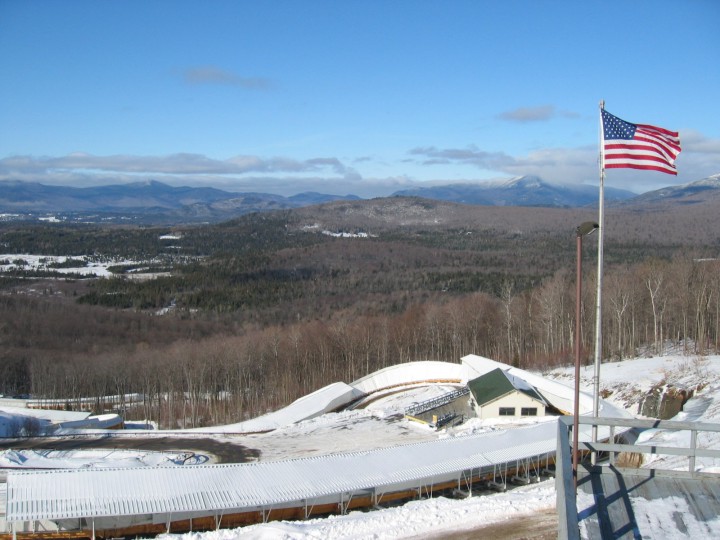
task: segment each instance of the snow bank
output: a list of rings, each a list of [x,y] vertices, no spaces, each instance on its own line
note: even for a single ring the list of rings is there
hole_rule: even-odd
[[[276,540],[343,539],[348,540],[406,538],[419,538],[451,532],[471,530],[484,526],[508,521],[539,512],[553,512],[555,504],[555,491],[552,480],[539,485],[517,488],[508,493],[457,500],[440,497],[428,500],[413,501],[399,507],[370,512],[353,512],[324,519],[314,519],[303,521],[279,521],[230,530],[223,530],[199,534],[172,535],[168,534],[157,536],[163,540]]]

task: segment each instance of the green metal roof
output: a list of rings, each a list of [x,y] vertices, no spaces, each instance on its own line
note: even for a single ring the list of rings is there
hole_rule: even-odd
[[[468,386],[477,404],[481,406],[514,391],[519,391],[540,402],[547,405],[546,400],[539,394],[535,388],[525,381],[506,372],[499,368],[493,370],[479,377],[468,382]]]

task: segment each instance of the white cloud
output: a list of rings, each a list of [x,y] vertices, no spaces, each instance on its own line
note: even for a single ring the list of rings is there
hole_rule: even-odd
[[[552,118],[555,113],[555,107],[551,105],[542,105],[544,106],[530,107],[523,107],[513,110],[504,112],[498,115],[499,119],[521,122],[543,121]]]
[[[580,117],[578,114],[568,111],[560,111],[553,105],[547,105],[528,107],[520,107],[513,110],[503,112],[496,116],[502,120],[525,123],[530,122],[546,121],[557,117],[574,118]]]
[[[551,182],[562,183],[593,183],[599,180],[599,146],[539,149],[522,156],[514,156],[501,152],[486,151],[473,146],[462,148],[439,148],[431,146],[412,149],[409,153],[418,164],[429,167],[459,165],[468,166],[487,171],[507,174],[511,176],[536,175]],[[698,132],[681,131],[682,151],[677,161],[678,177],[656,172],[616,169],[606,174],[607,185],[642,192],[666,186],[692,182],[720,172],[720,140],[708,138]]]
[[[697,131],[687,129],[689,130],[680,130],[679,133],[683,152],[695,153],[712,154],[716,156],[720,155],[720,139],[715,139],[707,137]]]
[[[164,156],[136,156],[128,155],[96,156],[79,152],[62,157],[11,156],[0,160],[0,175],[69,172],[83,173],[102,172],[106,173],[190,175],[203,174],[242,174],[262,172],[316,172],[322,170],[329,170],[336,174],[345,174],[345,166],[336,158],[313,158],[306,160],[297,160],[286,158],[260,158],[256,156],[235,156],[226,160],[216,160],[199,154],[181,153]]]
[[[581,182],[593,176],[593,171],[597,171],[597,160],[598,152],[597,148],[586,147],[580,148],[553,148],[538,150],[521,157],[512,156],[501,152],[490,152],[471,147],[460,149],[440,149],[433,147],[411,149],[411,154],[415,156],[424,156],[429,159],[422,161],[423,165],[448,164],[454,163],[473,166],[485,170],[506,173],[511,176],[536,175],[555,182]]]
[[[413,148],[409,153],[414,156],[425,156],[426,159],[420,163],[427,165],[458,163],[473,165],[481,169],[496,170],[513,162],[514,158],[502,152],[490,152],[481,150],[472,145],[465,148],[458,149],[454,148],[440,149],[433,146]]]
[[[186,153],[163,156],[134,156],[130,155],[98,156],[82,153],[75,153],[61,157],[12,156],[0,159],[0,180],[15,180],[81,187],[125,183],[154,179],[171,185],[212,186],[235,192],[260,191],[285,195],[292,195],[305,191],[321,191],[334,194],[354,194],[365,197],[388,195],[408,183],[400,179],[366,179],[351,167],[346,167],[338,158],[322,157],[300,160],[280,157],[266,158],[255,156],[235,156],[225,160],[213,159],[203,155]]]
[[[180,153],[163,156],[116,155],[100,156],[84,153],[75,153],[60,157],[10,156],[0,159],[0,180],[20,180],[59,185],[90,186],[153,179],[175,185],[213,186],[231,191],[255,191],[291,195],[304,191],[319,191],[336,194],[355,194],[362,197],[385,196],[404,188],[420,185],[483,181],[490,177],[535,175],[554,183],[597,183],[599,176],[597,145],[581,147],[537,149],[524,155],[512,155],[502,151],[490,151],[471,145],[465,147],[449,148],[426,146],[413,148],[401,159],[396,159],[394,171],[387,162],[383,166],[389,173],[369,175],[362,170],[377,166],[376,160],[366,157],[346,159],[354,165],[349,167],[336,157],[312,157],[304,159],[239,155],[224,159],[214,159],[201,154]],[[720,172],[720,141],[691,130],[681,131],[683,151],[677,161],[679,173],[677,177],[655,172],[614,169],[606,175],[606,185],[628,189],[639,193],[666,186],[692,182]]]
[[[254,77],[243,77],[223,69],[213,66],[197,66],[185,69],[182,74],[185,82],[194,85],[200,85],[205,84],[235,86],[245,89],[256,90],[265,90],[271,87],[270,79]]]

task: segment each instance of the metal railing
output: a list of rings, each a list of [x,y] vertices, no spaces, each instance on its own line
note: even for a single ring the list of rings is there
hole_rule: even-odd
[[[405,409],[405,414],[409,415],[413,415],[428,411],[449,403],[460,397],[469,394],[470,390],[467,386],[459,389],[421,402],[415,403]]]
[[[622,474],[644,476],[668,476],[688,478],[699,478],[704,477],[719,478],[720,474],[697,471],[697,457],[720,458],[720,450],[698,448],[698,434],[705,432],[720,432],[720,424],[656,420],[646,420],[619,418],[597,418],[580,416],[578,420],[579,425],[604,426],[609,428],[608,436],[596,442],[580,441],[578,445],[580,453],[587,452],[595,454],[595,465],[583,468],[590,474],[601,473],[605,470],[609,469]],[[556,477],[558,521],[558,539],[579,539],[579,529],[577,500],[572,468],[572,438],[573,416],[562,416],[558,422]],[[642,430],[657,429],[673,431],[690,431],[689,443],[685,446],[664,446],[653,444],[634,444],[614,443],[616,436],[622,431],[628,431],[632,429]],[[616,466],[618,453],[682,456],[688,457],[688,470],[663,469],[662,462],[656,462],[645,468],[628,468]],[[599,461],[600,452],[607,453],[607,460]]]

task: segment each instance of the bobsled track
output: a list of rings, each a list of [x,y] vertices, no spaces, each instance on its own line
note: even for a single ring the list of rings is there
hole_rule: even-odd
[[[277,519],[302,519],[314,515],[345,512],[353,508],[376,506],[396,500],[429,496],[447,488],[471,492],[473,483],[487,480],[502,490],[513,477],[522,482],[533,482],[553,460],[557,427],[552,421],[523,432],[529,442],[508,447],[507,437],[500,433],[493,437],[478,435],[396,447],[357,454],[351,453],[277,462],[171,468],[95,470],[90,469],[16,473],[8,476],[7,519],[15,536],[41,536],[45,533],[71,537],[113,537],[226,528]],[[56,526],[45,528],[39,526],[39,520],[54,522]]]
[[[15,472],[8,473],[4,537],[117,537],[226,528],[279,519],[300,519],[364,507],[375,507],[395,501],[429,496],[450,490],[455,493],[468,494],[478,485],[504,490],[510,482],[531,483],[553,469],[558,429],[556,420],[548,419],[537,424],[367,451],[279,461],[196,466],[112,469],[73,469]],[[573,389],[480,357],[465,357],[459,378],[467,382],[468,377],[500,366],[525,379],[556,401],[560,410],[567,410]],[[385,371],[373,379],[378,388],[398,385],[398,370]],[[412,376],[416,377],[419,368],[441,371],[446,377],[449,364],[437,362],[414,366]],[[623,412],[604,404],[601,415],[628,416]],[[591,440],[589,427],[580,433],[581,440]],[[592,399],[584,394],[581,404],[581,413]]]

